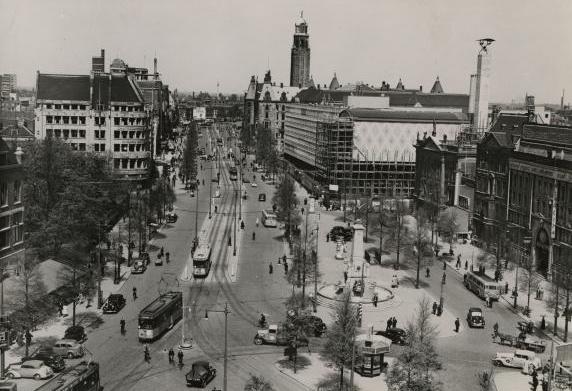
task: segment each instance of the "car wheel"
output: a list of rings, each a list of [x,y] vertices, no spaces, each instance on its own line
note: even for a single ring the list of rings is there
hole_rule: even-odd
[[[263,340],[259,338],[255,338],[254,341],[255,344],[257,345],[261,345],[263,344]]]
[[[41,380],[41,376],[40,374],[36,374],[33,376],[34,380]]]
[[[9,379],[14,379],[15,377],[15,375],[11,372],[10,372],[6,374],[6,378]]]
[[[69,359],[73,359],[74,358],[74,354],[72,352],[68,352],[67,356]]]
[[[496,366],[502,366],[502,362],[497,360],[495,360],[494,362],[493,360],[493,365]]]

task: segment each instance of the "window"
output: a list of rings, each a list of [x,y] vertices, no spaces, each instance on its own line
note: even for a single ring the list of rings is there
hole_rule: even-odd
[[[21,202],[21,182],[18,180],[17,179],[14,183],[14,203],[18,203]]]
[[[120,126],[120,119],[119,117],[115,117],[114,120],[114,125],[118,126],[119,124]]]
[[[95,138],[98,139],[104,139],[105,137],[105,130],[95,130]]]
[[[85,125],[86,123],[86,117],[84,116],[80,117],[78,117],[79,119],[79,121],[81,125]]]
[[[52,124],[53,122],[53,116],[49,115],[47,116],[46,117],[46,121],[48,124]]]
[[[114,144],[114,152],[120,152],[121,150],[121,144]]]
[[[114,138],[118,139],[122,136],[120,136],[120,131],[114,131]]]
[[[81,143],[77,144],[79,145],[79,150],[82,151],[86,151],[86,143]]]
[[[85,138],[86,134],[86,133],[85,129],[80,129],[79,132],[79,137],[81,138]]]
[[[2,182],[1,184],[0,182],[0,206],[4,206],[7,205],[8,201],[8,185],[6,182]]]
[[[68,110],[70,109],[70,105],[68,104],[63,104],[62,107],[64,110]]]
[[[77,138],[78,134],[78,133],[77,129],[72,129],[71,132],[71,137],[73,138]]]
[[[69,130],[67,129],[63,129],[63,137],[64,139],[68,139],[69,137]]]
[[[9,227],[9,216],[7,215],[5,216],[1,216],[0,219],[0,230],[4,229]]]
[[[74,116],[72,116],[71,119],[71,123],[73,124],[77,124],[78,122],[78,117]]]
[[[46,104],[45,107],[47,109],[52,109],[52,104]]]
[[[120,167],[120,159],[114,159],[114,167],[115,169],[119,169]]]
[[[5,230],[0,232],[0,249],[9,247],[9,236],[10,232],[9,230]]]
[[[100,151],[101,152],[105,152],[105,144],[99,144],[100,148],[99,147]]]
[[[61,110],[61,105],[59,104],[55,104],[54,107],[56,110]]]

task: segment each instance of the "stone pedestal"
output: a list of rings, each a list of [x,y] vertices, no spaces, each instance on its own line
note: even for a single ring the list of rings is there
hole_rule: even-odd
[[[359,220],[353,225],[354,232],[352,246],[351,258],[348,267],[348,278],[359,278],[368,276],[368,268],[369,264],[365,261],[364,256],[364,244],[363,246],[365,228],[364,227]]]

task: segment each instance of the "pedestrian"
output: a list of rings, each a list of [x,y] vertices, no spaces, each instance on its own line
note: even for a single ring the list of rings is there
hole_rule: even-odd
[[[284,272],[286,276],[288,273],[288,269],[289,267],[287,262],[284,262]]]
[[[378,308],[377,307],[378,301],[378,297],[376,292],[373,296],[373,303],[374,307]]]
[[[438,306],[436,301],[435,303],[434,301],[432,308],[432,313],[435,315],[437,311]]]
[[[430,270],[428,266],[426,269],[426,278],[429,278],[430,276]]]
[[[329,242],[330,238],[330,234],[328,232],[326,235],[327,242]]]
[[[252,235],[252,239],[254,242],[255,238],[255,232],[253,232]]]
[[[169,363],[174,363],[174,356],[175,354],[173,349],[172,346],[169,350],[168,355]]]
[[[493,326],[493,330],[495,335],[499,334],[498,333],[498,331],[499,327],[498,322],[494,322],[496,323]]]
[[[392,322],[392,328],[396,328],[397,324],[397,320],[394,316]]]
[[[509,285],[508,280],[505,284],[505,294],[508,294],[509,289]]]
[[[459,333],[457,332],[459,332],[460,322],[459,318],[457,317],[455,321],[455,332]]]
[[[137,288],[135,287],[134,286],[132,290],[133,292],[133,300],[135,301],[137,298]]]
[[[392,322],[392,318],[389,318],[386,323],[386,331],[387,331],[391,328]]]
[[[346,271],[344,271],[344,284],[347,283],[348,277],[348,272]]]
[[[447,261],[443,260],[443,269],[445,272],[446,268],[446,262]]]
[[[548,382],[544,377],[542,380],[542,391],[548,391]]]
[[[183,363],[183,361],[184,355],[181,349],[179,349],[177,354],[180,367],[181,366],[185,365]]]
[[[269,274],[272,274],[273,272],[273,266],[271,262],[269,265]]]
[[[536,391],[536,390],[538,386],[538,376],[537,378],[536,370],[534,370],[532,374],[532,391]]]
[[[442,284],[445,285],[446,283],[446,274],[444,271],[442,278]]]
[[[465,270],[468,270],[468,260],[466,260],[465,263]]]

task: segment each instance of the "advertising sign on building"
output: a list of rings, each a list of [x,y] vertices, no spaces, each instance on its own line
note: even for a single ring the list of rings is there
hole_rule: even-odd
[[[205,120],[206,118],[206,108],[204,107],[197,107],[193,108],[193,119],[196,120]]]

